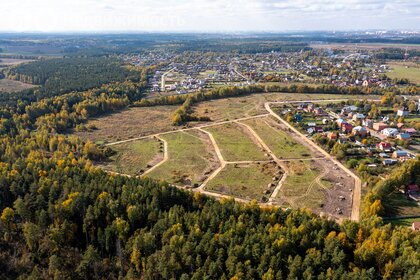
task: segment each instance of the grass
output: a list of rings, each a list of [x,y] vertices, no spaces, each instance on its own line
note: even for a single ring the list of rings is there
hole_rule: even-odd
[[[244,128],[238,124],[234,123],[225,124],[211,127],[204,129],[211,133],[215,139],[221,151],[223,158],[227,161],[242,161],[263,160],[267,160],[268,158],[264,156],[264,152],[261,149],[250,137],[249,131]]]
[[[420,65],[418,64],[413,63],[397,62],[391,62],[390,65],[392,69],[391,71],[387,73],[387,77],[388,75],[391,79],[394,78],[407,78],[409,81],[418,85],[420,84]]]
[[[132,108],[104,116],[100,118],[90,120],[85,126],[95,126],[97,129],[87,132],[76,132],[75,134],[85,139],[90,139],[95,142],[98,141],[111,142],[123,140],[156,133],[165,131],[169,131],[173,129],[171,118],[172,113],[178,106],[157,106],[155,107],[140,107]]]
[[[410,218],[396,219],[392,219],[384,220],[385,223],[390,223],[393,227],[400,226],[407,227],[411,227],[413,222],[418,221],[420,221],[420,217],[418,218]]]
[[[158,167],[150,173],[146,175],[156,179],[162,179],[172,183],[187,185],[192,185],[204,181],[204,173],[212,168],[213,156],[208,145],[197,132],[189,131],[191,132],[178,132],[164,135],[160,137],[164,139],[168,142],[168,148],[169,158],[165,163]]]
[[[407,198],[404,194],[400,193],[395,193],[386,198],[386,204],[390,210],[391,208],[392,212],[387,214],[390,216],[409,216],[420,215],[420,206],[414,200],[410,199]]]
[[[311,167],[307,162],[296,162],[289,163],[288,166],[290,171],[278,194],[279,198],[284,199],[287,203],[289,205],[295,208],[312,208],[312,209],[320,207],[320,204],[324,201],[325,197],[322,191],[323,187],[318,184],[315,180],[321,173],[318,169]],[[327,188],[331,187],[331,183],[321,180],[322,185]],[[313,184],[311,188],[309,187]]]
[[[0,79],[0,91],[7,92],[15,92],[20,91],[34,87],[36,86],[34,85],[23,83],[19,81],[11,80],[6,78],[4,79]],[[0,63],[1,65],[1,61]]]
[[[134,175],[140,175],[140,170],[145,170],[148,164],[153,163],[155,164],[162,159],[163,155],[163,150],[161,149],[162,143],[156,139],[150,139],[144,139],[133,142],[129,142],[113,146],[111,147],[118,153],[110,158],[112,162],[104,166],[111,171],[127,174]]]
[[[276,173],[276,165],[272,163],[265,163],[263,164],[229,164],[212,180],[205,186],[206,190],[234,196],[246,199],[252,199],[261,200],[265,191],[271,192],[274,187],[268,188],[268,184],[273,182],[272,178]]]
[[[273,126],[273,121],[269,118],[261,118],[244,121],[252,127],[254,131],[258,134],[271,150],[278,158],[282,158],[286,159],[293,158],[306,158],[311,156],[312,154],[308,148],[297,141],[292,137],[291,137],[290,133]]]

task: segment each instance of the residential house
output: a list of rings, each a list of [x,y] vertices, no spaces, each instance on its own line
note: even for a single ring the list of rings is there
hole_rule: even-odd
[[[352,134],[356,136],[356,135],[359,136],[363,138],[367,136],[367,129],[364,127],[361,126],[357,126],[352,129]]]
[[[407,152],[403,150],[396,150],[398,151],[394,151],[392,155],[392,158],[404,158],[408,157],[408,152]]]
[[[372,128],[373,126],[373,120],[371,119],[365,119],[362,121],[362,125],[368,127],[368,128]]]
[[[398,116],[407,116],[409,115],[409,111],[407,110],[405,109],[407,108],[400,108],[399,110],[398,108],[397,115]]]
[[[351,133],[353,128],[353,126],[351,124],[347,123],[342,123],[341,128],[341,130],[345,133]]]
[[[417,231],[419,231],[420,229],[420,221],[414,221],[412,224],[412,230]]]
[[[361,120],[365,119],[365,115],[360,113],[357,113],[352,116],[353,121],[363,121]]]
[[[378,149],[385,152],[390,152],[392,151],[392,147],[390,143],[384,142],[383,141],[379,143],[378,142],[377,147]]]
[[[394,137],[399,133],[398,129],[394,128],[386,128],[381,131],[381,132],[384,136],[389,137]]]
[[[374,123],[373,126],[372,126],[375,131],[381,131],[385,129],[386,128],[388,128],[388,125],[384,123],[380,122],[381,123]]]
[[[417,130],[416,132],[416,129],[412,128],[407,128],[403,129],[404,132],[409,134],[412,135],[416,134]]]
[[[387,154],[385,153],[381,153],[380,152],[379,157],[384,158],[389,158],[391,157]]]
[[[346,106],[342,108],[341,113],[342,114],[347,114],[349,113],[358,111],[359,108],[357,106],[351,105],[350,106]]]
[[[411,137],[410,134],[406,133],[400,133],[397,135],[397,139],[405,141],[410,141]]]

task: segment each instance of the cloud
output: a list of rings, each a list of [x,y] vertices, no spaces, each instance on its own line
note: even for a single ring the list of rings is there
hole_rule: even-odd
[[[278,31],[294,29],[312,30],[317,29],[414,29],[420,27],[420,2],[404,0],[251,0],[145,0],[75,0],[66,2],[54,0],[16,0],[12,1],[0,0],[2,15],[0,19],[0,30],[41,30],[45,31],[58,30],[78,30],[82,31],[105,30],[178,31],[188,30],[199,31],[260,30],[274,30]]]

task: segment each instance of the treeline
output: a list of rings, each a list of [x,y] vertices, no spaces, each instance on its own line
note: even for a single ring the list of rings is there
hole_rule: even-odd
[[[178,126],[190,121],[210,121],[210,118],[205,116],[197,116],[193,115],[193,111],[192,108],[193,102],[191,97],[187,97],[184,103],[173,113],[172,117],[172,121],[173,125],[177,125]]]
[[[103,57],[81,57],[77,58],[68,58],[46,59],[20,65],[5,70],[5,73],[8,78],[31,84],[42,85],[39,91],[45,95],[52,96],[73,91],[81,91],[100,86],[107,83],[116,82],[122,82],[126,80],[130,80],[138,82],[140,78],[140,73],[133,69],[125,66],[119,61],[115,59]]]
[[[403,90],[395,88],[385,90],[380,88],[354,87],[340,87],[333,85],[327,85],[311,86],[299,84],[284,85],[272,85],[256,84],[242,87],[236,87],[238,86],[216,88],[205,92],[203,91],[191,94],[164,96],[152,99],[143,99],[133,104],[134,106],[144,107],[166,105],[175,105],[184,103],[187,99],[191,99],[191,102],[199,102],[209,100],[241,96],[249,94],[268,92],[300,93],[317,94],[347,94],[351,95],[364,94],[383,94],[388,91],[398,94],[404,93],[407,94],[414,94],[419,92],[419,88],[415,86],[405,88]]]
[[[376,182],[369,192],[366,195],[363,202],[363,214],[366,218],[374,215],[385,216],[391,216],[395,214],[395,209],[393,208],[392,197],[393,194],[397,193],[406,186],[413,184],[420,185],[420,157],[406,161],[399,167],[392,171],[392,173],[384,180],[375,180]]]

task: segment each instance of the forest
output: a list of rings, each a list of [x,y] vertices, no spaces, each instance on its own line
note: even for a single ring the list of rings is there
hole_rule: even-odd
[[[33,91],[17,94],[28,98],[20,100],[12,95],[1,94],[0,132],[0,279],[252,279],[420,279],[420,235],[408,228],[385,226],[376,211],[368,211],[360,223],[348,221],[341,224],[317,216],[306,210],[284,210],[276,208],[260,208],[256,202],[243,204],[230,200],[217,200],[199,194],[177,189],[164,182],[120,176],[107,173],[94,166],[92,161],[109,157],[110,150],[68,134],[69,130],[92,117],[118,110],[134,103],[144,107],[148,102],[142,99],[148,71],[137,68],[138,76],[124,81],[107,83],[91,89],[74,91],[54,96],[33,96]],[[162,103],[184,104],[186,112],[192,101],[255,92],[260,88],[223,89],[184,100],[170,101],[170,98],[162,99]],[[393,174],[389,180],[404,180],[418,171],[418,159],[403,165],[398,176]],[[392,182],[377,187],[386,192]],[[371,201],[376,202],[382,198],[379,192]]]
[[[135,80],[136,76],[140,77],[137,72],[124,65],[119,61],[115,59],[103,57],[73,57],[71,58],[64,58],[44,59],[29,63],[24,63],[6,70],[5,75],[10,79],[17,80],[26,83],[38,85],[42,85],[40,91],[44,94],[50,96],[57,95],[71,91],[81,91],[113,82],[122,82],[128,79]]]

